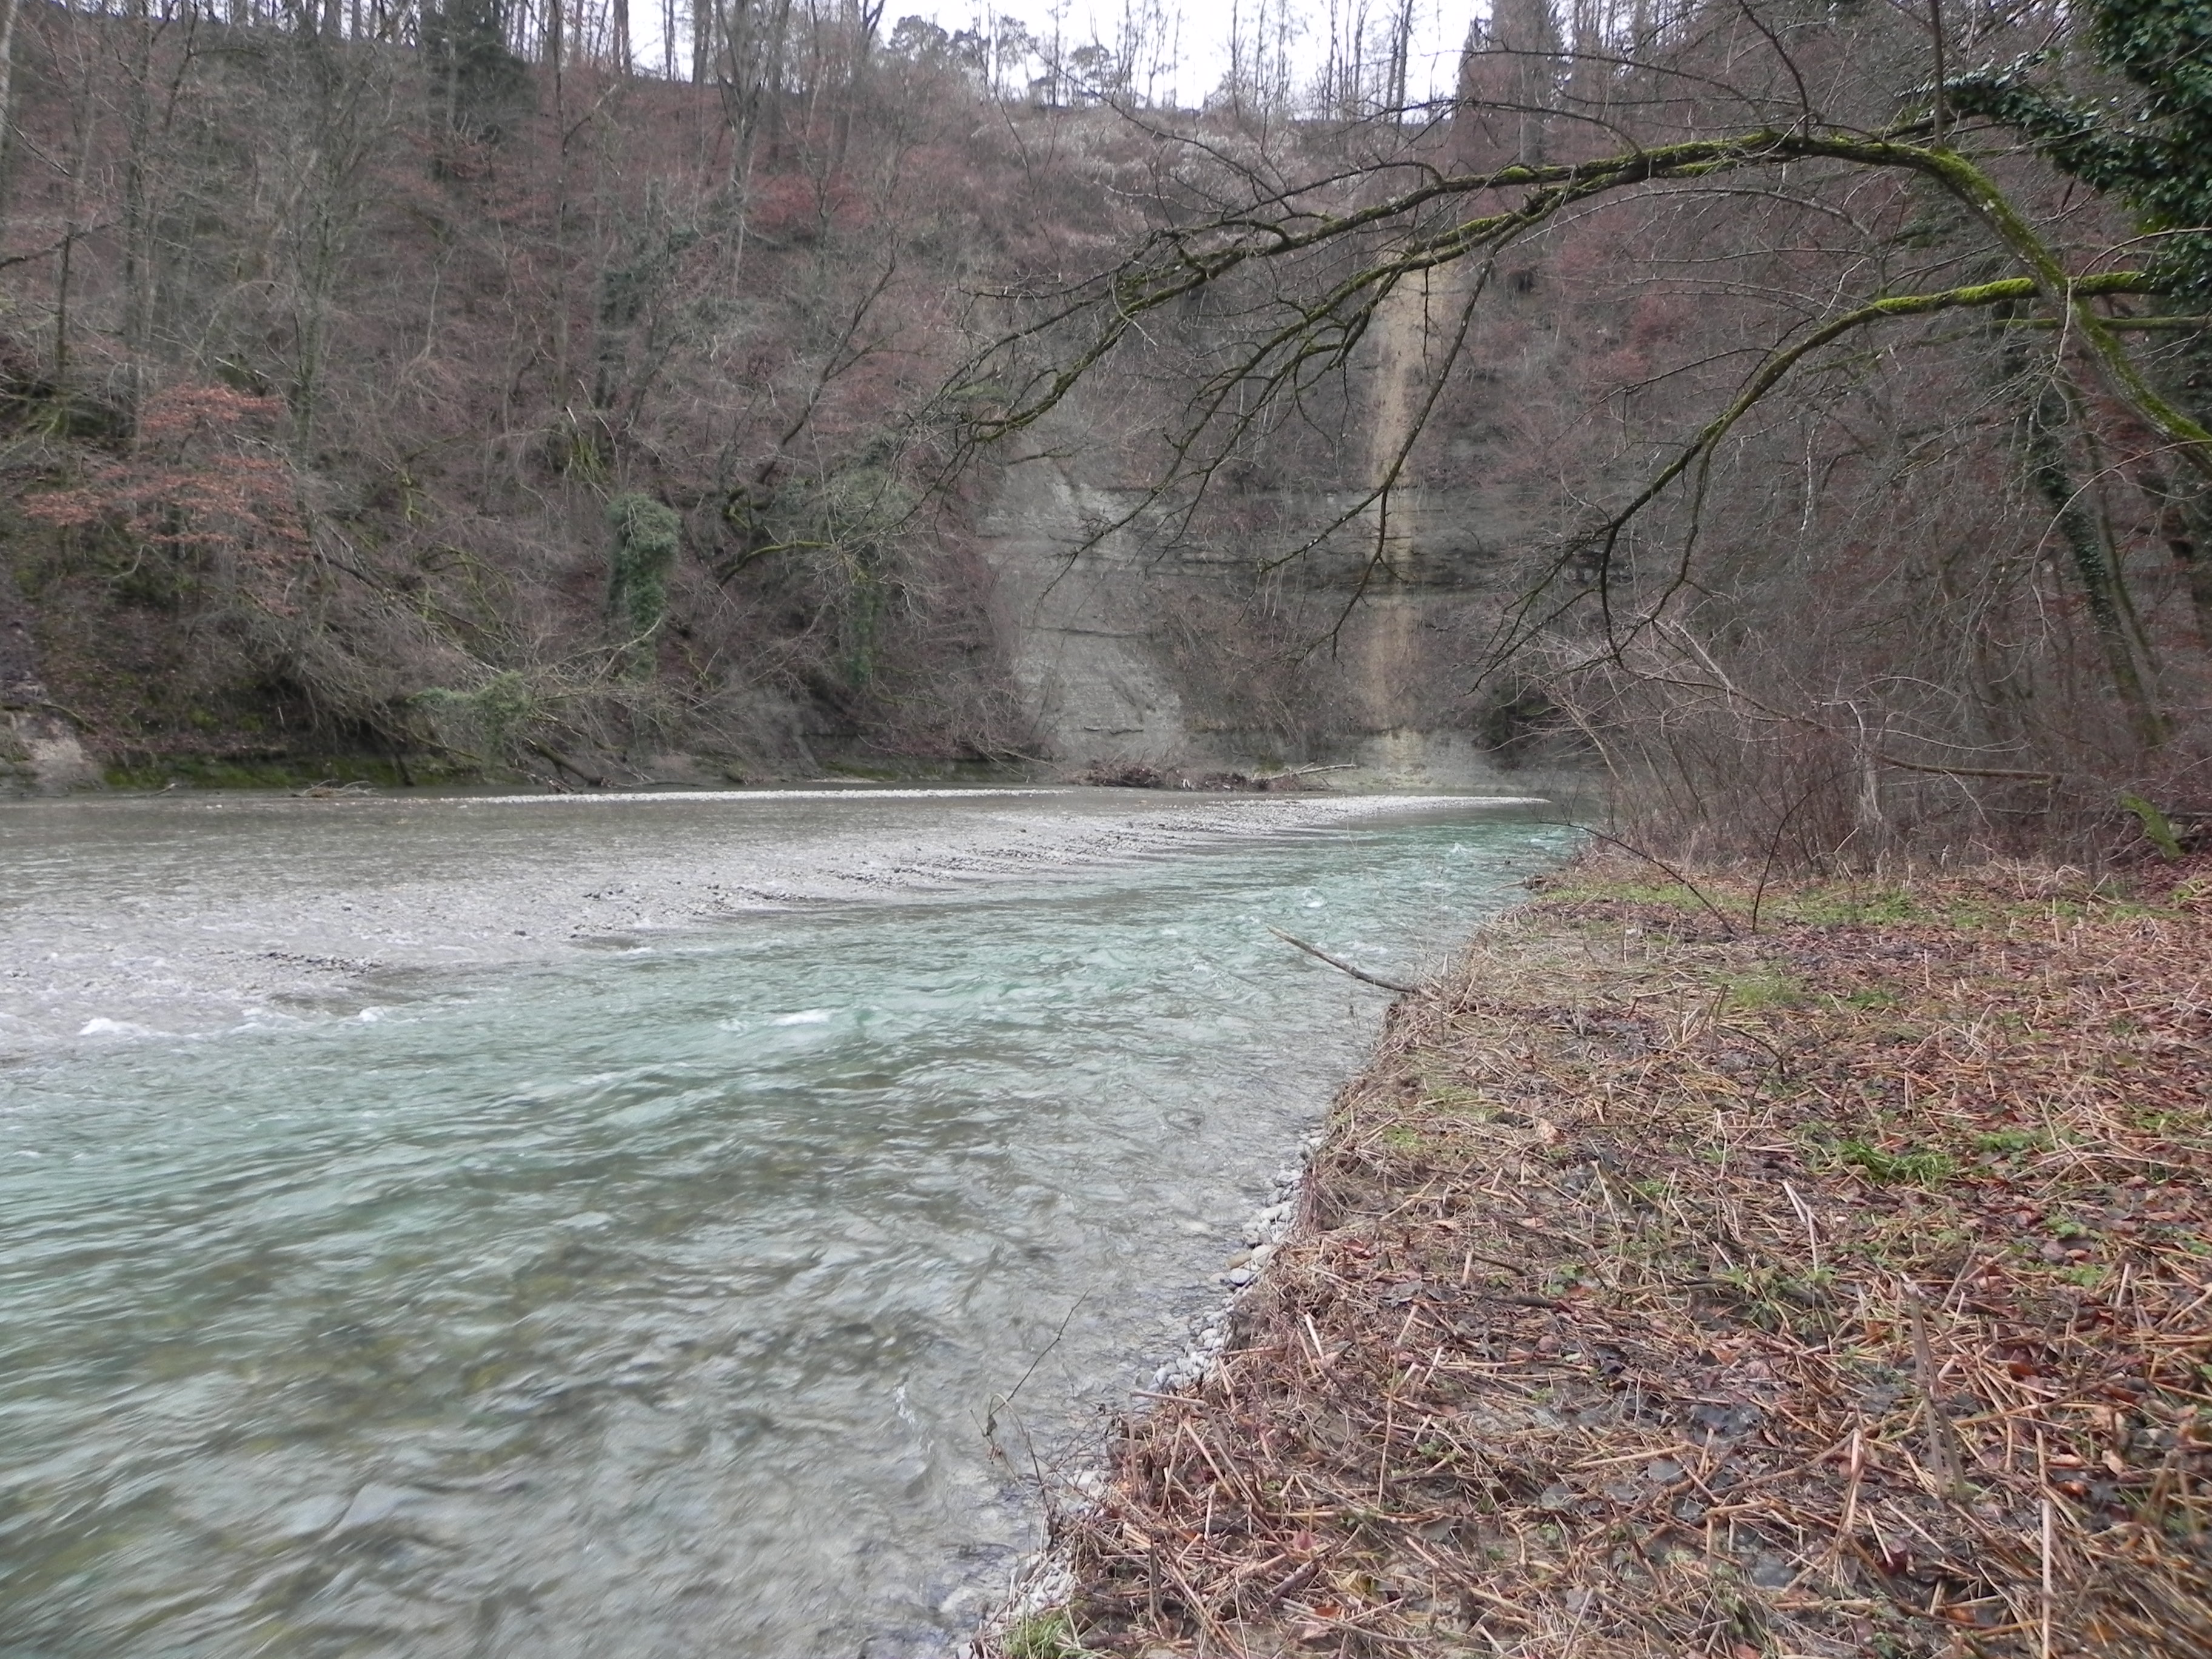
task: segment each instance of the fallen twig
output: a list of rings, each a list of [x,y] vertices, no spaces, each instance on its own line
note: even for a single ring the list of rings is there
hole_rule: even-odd
[[[1269,931],[1288,944],[1363,982],[1403,994],[1419,994],[1421,988],[1372,974],[1353,965],[1309,942],[1271,926]]]

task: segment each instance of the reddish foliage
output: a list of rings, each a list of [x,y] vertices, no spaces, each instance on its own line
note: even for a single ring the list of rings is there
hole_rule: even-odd
[[[787,173],[757,181],[748,206],[750,222],[760,232],[803,241],[814,240],[829,231],[857,229],[869,218],[863,198],[848,173],[839,172],[820,179],[805,173]]]
[[[225,553],[273,568],[304,554],[309,543],[291,467],[264,434],[283,413],[282,402],[216,386],[187,384],[164,390],[147,400],[137,422],[137,442],[128,454],[97,468],[73,487],[29,495],[21,505],[27,516],[59,529],[108,529],[136,543],[179,552]]]

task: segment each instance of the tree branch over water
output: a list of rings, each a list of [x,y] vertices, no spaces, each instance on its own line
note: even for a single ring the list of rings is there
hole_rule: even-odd
[[[2118,788],[2202,787],[2175,742],[2212,629],[2212,433],[2203,388],[2212,272],[2212,97],[2191,76],[2207,25],[2198,0],[2102,0],[2055,23],[1837,16],[1789,25],[1755,0],[1736,9],[1763,46],[1702,13],[1669,18],[1632,43],[1604,18],[1565,46],[1551,7],[1516,2],[1477,31],[1447,119],[1378,136],[1364,169],[1317,141],[1210,134],[1158,167],[1153,228],[1092,276],[1001,287],[1002,326],[966,366],[967,452],[1110,409],[1147,428],[1152,471],[1086,520],[1071,558],[1123,533],[1328,592],[1335,623],[1309,623],[1309,651],[1342,649],[1353,611],[1381,597],[1434,616],[1439,592],[1457,605],[1449,667],[1393,629],[1403,673],[1452,676],[1462,710],[1534,684],[1609,760],[1629,721],[1645,723],[1615,774],[1682,777],[1729,750],[1764,745],[1778,769],[1761,811],[1817,798],[1850,815],[1835,845],[1888,836],[1885,791],[1947,791],[1977,824],[2108,811]],[[1692,636],[1782,725],[1684,699],[1671,669]],[[1698,821],[1736,809],[1686,783],[1684,814]],[[1834,781],[1816,789],[1796,773],[1817,754]],[[1960,67],[2027,46],[2011,68]],[[1889,613],[1844,620],[1882,595]]]

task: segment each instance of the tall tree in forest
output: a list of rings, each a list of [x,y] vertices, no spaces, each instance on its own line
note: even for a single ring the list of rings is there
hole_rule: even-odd
[[[452,139],[466,145],[496,143],[526,111],[532,94],[527,66],[511,48],[507,0],[441,0],[423,8],[416,25],[425,62],[434,125]]]
[[[13,126],[15,44],[21,0],[0,0],[0,222],[5,222],[13,173],[15,143]]]

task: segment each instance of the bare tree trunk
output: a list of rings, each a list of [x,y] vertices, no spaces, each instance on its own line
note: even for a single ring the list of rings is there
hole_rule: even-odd
[[[720,80],[732,146],[729,177],[732,191],[742,198],[762,128],[775,118],[773,104],[780,82],[788,39],[793,0],[768,0],[765,8],[749,0],[739,0],[722,19],[723,52],[715,70]]]
[[[13,42],[21,0],[0,0],[0,225],[6,223],[14,167],[12,79]]]
[[[1414,0],[1400,0],[1393,25],[1388,94],[1389,108],[1401,112],[1407,106],[1411,41]]]
[[[1540,165],[1546,155],[1549,112],[1555,100],[1554,79],[1559,40],[1557,20],[1549,0],[1498,0],[1494,12],[1497,47],[1509,57],[1510,106],[1517,119],[1514,160],[1523,165]]]
[[[91,116],[95,105],[94,76],[87,71],[68,92],[76,113],[75,151],[62,171],[64,193],[62,207],[63,233],[57,268],[52,375],[58,405],[65,413],[70,396],[70,311],[75,245],[85,233],[87,218],[99,218],[97,207],[88,207],[85,198],[87,181],[90,179],[98,126]],[[73,36],[77,24],[73,17],[69,26]]]
[[[691,11],[692,79],[695,84],[705,85],[716,63],[723,33],[720,0],[692,0]]]
[[[66,378],[69,368],[69,311],[74,246],[80,231],[73,217],[65,227],[58,264],[55,332],[52,356],[52,377],[58,398],[67,398]]]
[[[857,0],[852,9],[853,37],[848,46],[848,76],[836,118],[833,165],[842,169],[848,154],[854,111],[865,98],[872,47],[886,0]]]
[[[1232,119],[1242,115],[1245,85],[1249,73],[1249,52],[1243,29],[1243,13],[1240,0],[1232,0],[1228,43],[1229,58],[1228,84],[1231,98],[1231,112]]]
[[[2067,550],[2112,688],[2125,708],[2135,736],[2145,750],[2157,746],[2166,736],[2167,722],[2138,655],[2139,629],[2109,528],[2093,507],[2094,489],[2077,489],[2068,465],[2066,433],[2079,427],[2081,412],[2059,385],[2049,381],[2021,412],[2025,455],[2033,483],[2051,508],[2053,528]]]
[[[122,217],[123,271],[121,331],[126,387],[134,407],[143,392],[150,340],[155,276],[153,255],[149,150],[152,141],[154,26],[148,0],[129,0],[127,19]]]
[[[294,360],[289,390],[292,441],[301,453],[311,457],[323,410],[349,251],[368,205],[369,169],[393,116],[392,85],[373,54],[350,52],[338,38],[325,34],[295,43],[293,88],[294,216],[287,239],[294,312]]]
[[[1577,114],[1587,119],[1602,118],[1609,100],[1611,69],[1607,56],[1613,21],[1608,0],[1575,0],[1572,14],[1569,100]]]

